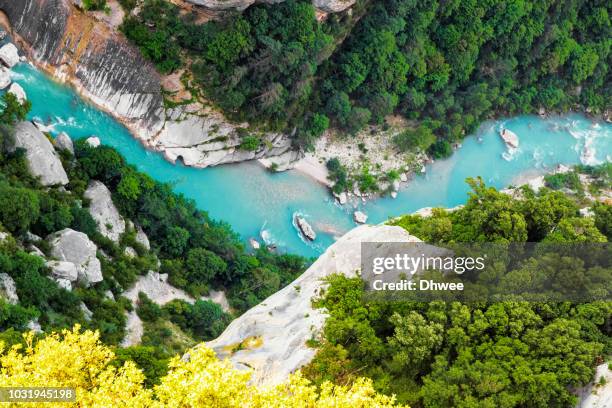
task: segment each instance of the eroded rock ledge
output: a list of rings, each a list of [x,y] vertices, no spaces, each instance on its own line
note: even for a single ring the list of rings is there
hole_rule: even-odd
[[[17,43],[37,65],[61,81],[70,83],[85,97],[123,122],[146,147],[165,153],[165,157],[172,161],[180,158],[188,165],[200,167],[285,155],[293,151],[287,135],[269,134],[260,135],[263,142],[258,151],[245,151],[240,149],[240,129],[246,125],[230,123],[220,112],[198,106],[181,106],[167,110],[164,106],[161,83],[162,79],[152,64],[144,59],[137,48],[133,46],[104,19],[98,20],[92,15],[78,10],[70,0],[0,0],[0,22],[11,34]]]

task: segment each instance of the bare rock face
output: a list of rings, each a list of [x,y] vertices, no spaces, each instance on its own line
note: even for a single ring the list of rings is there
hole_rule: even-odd
[[[13,82],[9,88],[8,92],[14,95],[21,104],[22,104],[27,100],[27,96],[24,89],[18,84]]]
[[[355,2],[355,0],[313,0],[313,5],[317,8],[323,11],[331,13],[335,13],[343,11],[352,6]]]
[[[10,75],[10,71],[4,67],[0,67],[0,90],[6,88],[10,85],[12,80]]]
[[[16,65],[19,61],[19,56],[17,48],[13,43],[7,43],[0,48],[0,61],[5,65],[10,68]]]
[[[127,122],[141,128],[145,131],[157,131],[163,123],[163,98],[161,94],[160,78],[153,65],[144,59],[137,48],[128,43],[124,37],[116,34],[106,24],[96,24],[94,20],[82,13],[76,11],[71,0],[0,0],[0,8],[6,15],[13,31],[25,43],[23,48],[31,57],[54,73],[56,77],[73,82],[78,89],[97,104],[111,111]],[[15,51],[6,49],[6,54],[10,56],[9,62],[15,62]],[[0,50],[0,59],[4,54]]]
[[[70,151],[70,153],[74,154],[74,147],[73,142],[69,136],[69,135],[64,132],[61,132],[54,140],[54,142],[55,146],[59,149],[64,149]]]
[[[256,3],[262,3],[273,4],[282,2],[285,0],[186,0],[187,2],[198,5],[210,10],[219,11],[232,9],[241,11]],[[355,0],[313,0],[313,5],[320,10],[333,13],[342,11],[352,6],[355,2]]]
[[[607,362],[598,366],[593,381],[586,386],[575,391],[579,399],[577,407],[582,408],[603,408],[612,406],[612,372]],[[605,381],[600,381],[602,377]]]
[[[77,282],[81,285],[87,287],[103,280],[100,261],[96,258],[97,246],[83,233],[67,228],[50,235],[47,239],[51,247],[51,255],[61,261],[71,262],[76,265],[78,277]]]
[[[318,333],[323,327],[326,317],[325,312],[320,309],[313,309],[311,299],[321,294],[322,289],[325,285],[321,279],[338,272],[352,278],[361,267],[361,242],[420,242],[420,240],[410,235],[402,227],[364,225],[350,231],[329,248],[307,271],[286,287],[268,298],[232,322],[219,338],[207,343],[222,358],[228,358],[239,368],[250,367],[254,369],[252,380],[255,384],[276,384],[286,379],[287,375],[311,361],[317,351],[307,346],[306,341]]]
[[[57,279],[64,279],[70,282],[76,282],[78,278],[78,273],[76,265],[74,263],[65,261],[52,261],[47,261],[46,266],[50,268],[51,272],[51,276]]]
[[[135,240],[140,244],[147,250],[150,250],[150,243],[148,237],[145,232],[144,232],[140,226],[139,225],[136,229],[136,233]]]
[[[8,303],[12,304],[16,304],[19,302],[19,298],[17,294],[15,283],[11,276],[6,273],[0,273],[0,298],[5,299]]]
[[[89,211],[91,215],[96,222],[100,233],[115,242],[119,241],[120,237],[125,231],[125,222],[123,218],[119,213],[112,200],[111,193],[103,183],[94,180],[90,182],[88,187],[83,196],[90,200]]]
[[[163,305],[173,300],[178,299],[183,300],[189,303],[194,303],[195,300],[188,294],[182,290],[174,287],[167,282],[168,274],[160,274],[150,270],[145,276],[139,276],[133,287],[126,291],[123,295],[134,303],[137,301],[139,292],[145,293],[151,300],[159,305]]]
[[[63,185],[67,184],[69,180],[60,160],[51,143],[31,122],[20,122],[15,126],[14,139],[14,148],[22,148],[26,150],[26,157],[30,171],[35,176],[39,177],[42,184],[48,186],[60,184]]]

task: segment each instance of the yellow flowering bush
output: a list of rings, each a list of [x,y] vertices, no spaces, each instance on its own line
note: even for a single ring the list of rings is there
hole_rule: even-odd
[[[177,357],[171,361],[168,373],[154,389],[147,389],[143,386],[144,376],[132,361],[119,368],[109,365],[114,356],[111,350],[100,342],[98,333],[89,331],[81,332],[78,325],[72,330],[65,330],[60,334],[54,333],[34,343],[32,333],[25,335],[26,349],[18,345],[8,349],[3,347],[0,359],[0,387],[13,386],[42,386],[75,387],[77,397],[76,404],[62,403],[62,406],[97,407],[145,407],[160,408],[164,407],[273,408],[277,407],[316,408],[380,408],[395,407],[394,398],[376,394],[369,379],[360,379],[350,386],[336,386],[327,382],[319,388],[312,385],[298,373],[290,377],[286,383],[272,387],[260,387],[249,385],[250,372],[234,369],[229,361],[219,361],[212,350],[201,346],[189,351],[190,358],[184,361]],[[49,407],[49,403],[39,403],[38,405]],[[18,405],[36,406],[36,403]]]

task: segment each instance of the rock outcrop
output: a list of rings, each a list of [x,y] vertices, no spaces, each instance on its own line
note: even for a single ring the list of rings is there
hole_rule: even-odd
[[[70,153],[74,154],[74,147],[73,142],[71,139],[65,132],[61,132],[54,140],[54,142],[55,146],[59,149],[64,149],[70,151]]]
[[[14,137],[14,144],[13,149],[17,148],[21,148],[25,149],[29,169],[32,175],[39,177],[42,184],[48,186],[60,184],[63,185],[67,184],[69,180],[60,160],[50,141],[30,122],[20,122],[15,126]]]
[[[282,2],[285,0],[185,0],[188,2],[205,8],[209,10],[217,11],[230,10],[243,10],[256,3],[262,3],[273,4]],[[334,13],[343,11],[352,6],[355,2],[355,0],[313,0],[312,2],[314,6],[322,11]]]
[[[333,245],[302,275],[286,287],[268,298],[232,322],[219,338],[206,344],[222,358],[228,357],[238,368],[254,368],[252,380],[256,383],[275,384],[285,379],[288,374],[306,364],[314,357],[316,350],[307,346],[306,341],[316,336],[323,326],[326,316],[322,309],[313,309],[311,299],[319,295],[324,284],[321,279],[338,272],[353,277],[360,268],[361,258],[361,242],[420,242],[417,238],[410,236],[403,228],[390,226],[371,226],[365,225],[354,229],[345,235]]]
[[[8,92],[14,95],[18,101],[22,104],[27,100],[27,96],[24,89],[17,83],[12,83],[10,87],[9,88]]]
[[[144,130],[153,132],[161,126],[163,106],[159,76],[152,65],[145,60],[137,49],[128,44],[126,39],[113,33],[105,24],[99,24],[76,9],[70,0],[0,0],[0,10],[4,11],[11,27],[7,27],[7,31],[19,39],[18,44],[39,64],[60,79],[69,80],[84,94],[95,103],[112,112],[125,121]]]
[[[91,201],[88,209],[92,217],[96,222],[99,230],[101,234],[115,242],[119,242],[120,237],[125,231],[125,222],[112,201],[111,193],[103,183],[94,180],[90,182],[83,196]]]
[[[78,275],[77,282],[81,285],[87,287],[103,280],[100,261],[96,258],[97,246],[83,233],[67,228],[50,235],[47,239],[51,248],[51,255],[59,260],[72,263],[76,266]]]
[[[12,80],[10,75],[10,71],[4,67],[0,67],[0,90],[5,89],[10,85]]]
[[[113,26],[77,9],[70,0],[0,0],[0,9],[9,19],[3,23],[22,47],[37,64],[60,80],[70,82],[86,97],[121,120],[146,147],[162,152],[167,159],[173,162],[179,160],[190,166],[204,167],[281,155],[293,149],[288,136],[273,134],[262,135],[262,147],[256,151],[240,150],[242,125],[231,123],[217,111],[200,106],[182,106],[165,110],[161,84],[162,80],[152,64],[143,58],[138,48],[129,43]],[[217,1],[219,6],[238,5],[239,1]]]
[[[19,56],[17,47],[11,43],[7,43],[0,48],[0,61],[5,65],[10,68],[16,65],[19,61]]]
[[[151,300],[159,305],[163,305],[173,300],[178,299],[183,300],[189,303],[194,303],[195,299],[182,290],[174,287],[167,282],[168,277],[167,274],[160,274],[150,270],[145,276],[139,276],[133,287],[126,291],[123,295],[134,303],[138,300],[139,291],[145,293]]]
[[[15,283],[11,276],[6,273],[0,273],[0,297],[6,301],[11,304],[16,304],[19,302],[19,298],[17,294]]]

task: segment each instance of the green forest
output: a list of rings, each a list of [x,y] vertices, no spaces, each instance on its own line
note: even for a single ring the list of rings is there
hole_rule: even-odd
[[[242,13],[231,13],[218,21],[196,24],[193,15],[180,13],[177,7],[164,0],[146,0],[138,15],[126,18],[121,29],[164,74],[189,65],[201,92],[230,117],[277,130],[297,129],[295,142],[308,149],[329,125],[353,134],[369,124],[384,125],[386,115],[399,114],[421,126],[420,135],[396,140],[400,149],[420,149],[437,158],[451,154],[451,145],[475,130],[483,120],[500,115],[579,109],[597,113],[610,108],[612,76],[609,69],[612,32],[609,1],[538,1],[465,0],[441,1],[388,0],[374,1],[360,0],[347,12],[329,15],[324,21],[316,21],[314,8],[309,2],[289,0],[280,4],[251,6]]]
[[[605,301],[585,303],[511,300],[498,302],[483,301],[484,296],[469,302],[445,302],[383,301],[366,295],[364,282],[360,279],[335,275],[328,279],[329,287],[314,304],[327,310],[329,315],[321,338],[311,340],[311,345],[319,349],[316,357],[304,370],[307,377],[318,383],[328,379],[344,385],[363,375],[373,378],[378,391],[397,395],[399,400],[413,407],[570,407],[577,403],[570,389],[590,383],[594,374],[594,366],[606,362],[612,351],[612,303]],[[593,218],[579,217],[580,198],[554,190],[564,187],[553,177],[547,177],[547,184],[552,186],[535,193],[528,187],[522,188],[523,198],[517,199],[486,186],[481,180],[469,180],[473,190],[465,207],[453,212],[437,209],[429,219],[415,214],[390,221],[429,243],[478,242],[504,243],[533,242],[549,243],[606,242],[610,239],[611,205],[595,204]],[[479,276],[480,281],[505,293],[520,284],[532,289],[544,273],[568,287],[586,286],[609,298],[612,269],[602,267],[589,267],[569,254],[557,254],[522,264],[518,269],[504,272],[503,265],[495,265],[498,273]],[[581,168],[581,172],[598,175],[600,182],[595,188],[612,188],[612,166],[608,164],[597,168]]]

